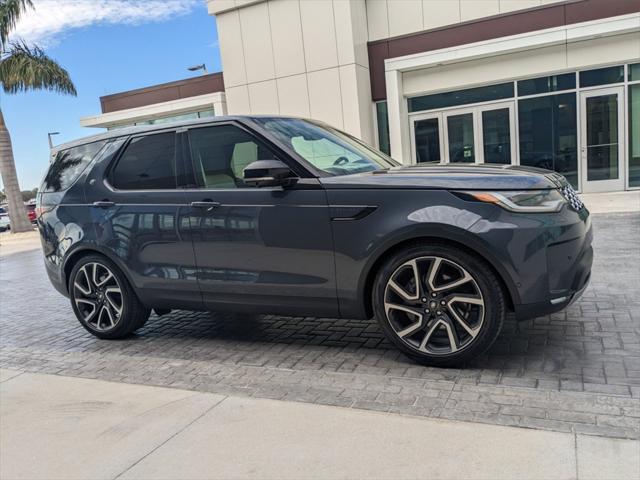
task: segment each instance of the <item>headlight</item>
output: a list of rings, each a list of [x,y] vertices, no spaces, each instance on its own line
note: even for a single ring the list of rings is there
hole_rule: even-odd
[[[489,203],[496,204],[510,211],[522,213],[546,213],[559,211],[566,202],[565,198],[556,190],[528,190],[524,191],[479,192],[470,191],[458,192],[462,198]]]

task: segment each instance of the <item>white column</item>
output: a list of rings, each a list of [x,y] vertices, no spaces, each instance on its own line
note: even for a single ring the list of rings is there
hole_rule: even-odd
[[[217,116],[223,116],[227,115],[227,110],[226,97],[225,93],[221,93],[219,99],[215,100],[213,104],[214,110],[214,115]]]
[[[411,164],[409,127],[408,123],[407,104],[403,94],[402,76],[402,72],[395,70],[390,70],[385,72],[386,83],[387,101],[391,156],[396,160],[404,164]]]

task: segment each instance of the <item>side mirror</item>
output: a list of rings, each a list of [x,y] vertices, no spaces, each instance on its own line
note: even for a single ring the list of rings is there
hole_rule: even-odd
[[[247,185],[255,187],[291,186],[297,182],[298,178],[292,170],[284,163],[278,160],[260,160],[250,163],[244,170],[244,181]]]

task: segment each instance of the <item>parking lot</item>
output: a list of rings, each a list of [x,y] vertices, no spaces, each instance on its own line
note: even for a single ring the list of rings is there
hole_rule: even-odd
[[[159,318],[154,316],[137,335],[125,341],[102,341],[94,338],[78,325],[67,300],[54,291],[46,277],[39,249],[3,254],[0,263],[1,294],[0,303],[0,367],[131,383],[179,387],[190,390],[288,400],[443,418],[629,438],[640,435],[640,213],[594,215],[595,239],[595,263],[591,283],[583,298],[562,313],[518,324],[510,320],[492,350],[466,369],[440,369],[417,366],[386,342],[374,321],[263,316],[239,316],[177,311]]]

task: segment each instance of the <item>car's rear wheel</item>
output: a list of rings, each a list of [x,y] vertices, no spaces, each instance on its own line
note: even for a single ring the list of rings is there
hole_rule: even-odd
[[[392,255],[382,266],[375,280],[372,293],[374,312],[386,336],[403,352],[420,363],[438,366],[460,366],[486,351],[496,339],[502,327],[506,315],[505,298],[500,282],[490,267],[482,260],[462,250],[441,244],[416,244]]]
[[[73,268],[69,278],[69,290],[72,307],[82,326],[95,336],[105,339],[117,339],[126,337],[139,328],[144,325],[150,314],[150,310],[142,305],[125,277],[115,264],[101,255],[89,255],[80,259]]]

